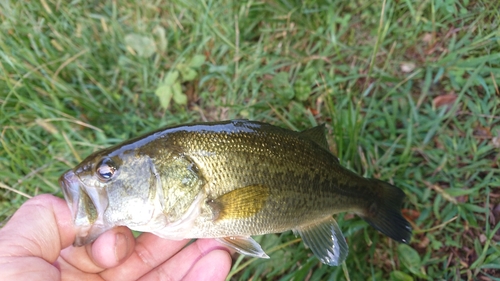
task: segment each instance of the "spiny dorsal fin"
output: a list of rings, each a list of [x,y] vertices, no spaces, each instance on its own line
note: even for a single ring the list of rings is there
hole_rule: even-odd
[[[342,233],[335,220],[329,216],[322,220],[306,225],[302,225],[293,230],[295,234],[299,234],[302,238],[303,242],[308,246],[320,261],[331,266],[337,266],[343,262],[347,256],[348,252],[348,246]]]
[[[325,124],[323,124],[303,131],[299,133],[300,135],[301,136],[312,141],[316,143],[326,150],[330,151],[326,136],[325,130],[326,130]]]
[[[225,194],[215,199],[209,200],[207,202],[213,213],[213,220],[247,218],[252,216],[259,212],[264,206],[269,196],[269,187],[262,185],[251,185],[246,187],[236,189]]]

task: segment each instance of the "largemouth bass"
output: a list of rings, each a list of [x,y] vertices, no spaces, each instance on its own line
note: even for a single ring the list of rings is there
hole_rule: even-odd
[[[60,184],[73,216],[78,232],[74,245],[79,246],[92,242],[103,232],[115,226],[122,225],[137,231],[150,232],[163,238],[179,240],[189,238],[215,238],[240,253],[256,257],[268,257],[259,245],[249,236],[293,230],[323,263],[336,266],[346,259],[348,248],[345,239],[332,215],[341,212],[354,212],[382,233],[397,241],[408,243],[411,235],[411,228],[400,212],[404,192],[396,187],[380,180],[364,178],[341,166],[338,160],[329,150],[323,126],[297,132],[259,122],[244,120],[219,122],[184,125],[162,129],[91,154],[81,163],[61,176]]]

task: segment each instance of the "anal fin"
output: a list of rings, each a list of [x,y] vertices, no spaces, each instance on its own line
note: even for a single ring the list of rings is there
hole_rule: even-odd
[[[346,258],[348,253],[348,246],[342,233],[335,220],[331,217],[328,217],[323,220],[306,225],[301,225],[293,230],[296,235],[299,234],[307,247],[309,247],[319,260],[325,264],[332,266],[337,266],[343,262]]]
[[[225,245],[233,249],[237,252],[244,255],[260,258],[269,258],[269,256],[265,253],[261,247],[255,240],[250,237],[245,237],[240,236],[236,237],[227,237],[217,238],[216,240]]]

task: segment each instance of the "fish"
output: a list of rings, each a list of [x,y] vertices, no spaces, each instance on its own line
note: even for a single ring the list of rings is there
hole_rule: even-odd
[[[333,215],[344,212],[355,213],[380,232],[398,242],[409,243],[412,230],[410,224],[400,213],[405,194],[401,189],[381,180],[365,178],[342,166],[328,147],[325,124],[298,132],[261,122],[246,120],[231,120],[226,121],[188,124],[164,128],[93,153],[74,168],[64,173],[59,180],[65,199],[69,206],[77,233],[73,246],[81,246],[92,242],[102,233],[116,226],[125,226],[138,232],[149,232],[163,238],[175,240],[203,238],[213,238],[242,254],[254,257],[269,258],[263,249],[251,236],[292,230],[323,264],[338,266],[347,258],[348,245]]]

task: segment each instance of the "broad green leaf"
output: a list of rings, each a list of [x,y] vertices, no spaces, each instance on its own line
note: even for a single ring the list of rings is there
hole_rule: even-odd
[[[294,85],[294,97],[300,101],[304,101],[308,99],[310,94],[311,89],[310,88],[307,82],[306,82],[302,80],[298,80]]]
[[[285,87],[289,87],[290,86],[289,81],[289,74],[286,72],[280,72],[274,76],[271,81],[272,81],[273,86],[277,88]]]
[[[198,68],[202,66],[205,61],[205,56],[203,55],[195,55],[190,61],[188,65],[193,68]]]
[[[156,52],[156,45],[153,39],[149,37],[140,35],[140,34],[133,33],[125,36],[125,41],[126,45],[130,46],[137,54],[138,56],[146,58],[149,57]]]
[[[405,244],[400,244],[398,247],[398,251],[399,257],[404,266],[412,273],[418,275],[418,276],[422,276],[422,272],[420,271],[421,263],[421,259],[417,251],[411,247]]]
[[[430,244],[432,249],[437,250],[441,249],[443,247],[443,243],[440,241],[436,239],[429,239],[431,240],[431,244]]]
[[[197,75],[197,72],[191,67],[185,64],[181,63],[182,64],[178,64],[176,68],[180,73],[182,77],[183,82],[187,81],[191,81],[195,79]]]
[[[166,32],[164,27],[157,25],[153,30],[153,34],[154,34],[158,37],[158,41],[159,49],[162,51],[166,51],[167,47]]]
[[[183,92],[182,94],[182,90],[180,82],[176,82],[172,87],[173,92],[173,96],[174,102],[180,105],[184,105],[187,104],[187,97]]]
[[[190,81],[194,80],[197,76],[197,73],[193,68],[189,67],[185,67],[181,72],[181,74],[184,82],[185,81]]]
[[[162,107],[162,108],[166,109],[169,105],[172,98],[172,87],[167,85],[162,85],[158,87],[155,92],[155,95],[159,97],[160,103]]]
[[[164,82],[162,82],[166,85],[172,86],[173,85],[176,83],[179,76],[179,72],[175,70],[170,72],[169,72],[164,79]]]
[[[294,93],[289,81],[289,74],[286,72],[280,72],[273,77],[271,81],[274,91],[280,96],[288,100],[292,99],[294,97]]]
[[[392,271],[390,275],[390,279],[393,281],[412,281],[415,279],[409,275],[401,271]]]

